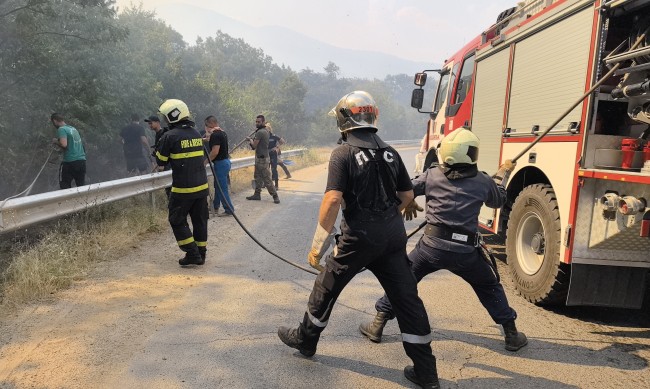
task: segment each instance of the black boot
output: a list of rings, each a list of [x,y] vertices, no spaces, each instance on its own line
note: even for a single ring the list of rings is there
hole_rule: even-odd
[[[278,185],[279,180],[277,178],[274,180],[275,186],[276,191],[279,187],[279,183]]]
[[[378,312],[372,322],[361,324],[359,327],[360,332],[367,337],[373,342],[380,343],[384,327],[388,321],[392,318],[390,314],[385,312]]]
[[[261,200],[261,196],[260,193],[262,192],[254,191],[256,192],[252,195],[245,198],[248,200]]]
[[[317,341],[307,339],[303,331],[301,325],[297,328],[279,327],[278,332],[279,337],[283,343],[292,348],[298,349],[301,354],[307,357],[311,357],[315,354]]]
[[[275,204],[279,204],[280,202],[279,196],[277,194],[273,196],[273,201]]]
[[[404,375],[408,380],[425,389],[439,389],[440,387],[439,380],[437,376],[437,371],[434,376],[427,379],[422,379],[417,375],[413,366],[406,366],[404,369]]]
[[[201,261],[196,265],[203,265],[205,262],[207,254],[207,250],[203,247],[199,247],[199,252],[201,259]]]
[[[516,327],[514,319],[507,322],[502,325],[504,330],[505,336],[505,349],[509,351],[516,351],[520,349],[528,344],[527,338],[523,332],[519,332]]]
[[[198,252],[187,252],[185,256],[178,261],[179,265],[184,266],[196,264],[194,265],[202,265],[206,262],[205,261]]]

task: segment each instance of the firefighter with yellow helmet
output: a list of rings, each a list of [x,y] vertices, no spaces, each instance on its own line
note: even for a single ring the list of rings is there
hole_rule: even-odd
[[[180,249],[185,252],[185,256],[178,261],[181,266],[192,265],[203,265],[205,261],[207,248],[207,234],[208,208],[207,204],[208,184],[204,161],[206,157],[201,136],[190,119],[190,113],[187,106],[183,101],[175,99],[168,99],[160,106],[159,111],[168,125],[169,129],[162,137],[156,153],[156,160],[160,170],[169,164],[172,171],[172,184],[168,207],[169,211],[168,219]],[[187,219],[189,215],[192,222],[193,232],[189,227]]]
[[[401,219],[400,210],[413,199],[412,185],[407,171],[398,153],[377,135],[378,109],[371,95],[361,90],[344,95],[330,114],[335,116],[343,143],[333,151],[329,162],[327,186],[321,205],[315,233],[308,259],[311,266],[321,271],[316,280],[309,299],[308,308],[298,328],[279,327],[278,335],[283,342],[308,357],[315,354],[320,335],[327,325],[335,302],[344,288],[361,269],[366,268],[377,277],[390,299],[395,302],[395,313],[402,332],[403,348],[415,364],[404,369],[407,378],[427,388],[439,388],[435,359],[430,344],[432,337],[425,308],[417,293],[416,282],[407,263],[406,246],[407,239],[404,224]],[[339,210],[342,209],[341,234],[332,253],[326,257],[324,267],[319,263],[334,240],[335,224]]]
[[[515,352],[527,344],[527,337],[515,327],[516,312],[509,305],[498,275],[479,250],[478,215],[483,204],[493,208],[501,208],[506,202],[506,183],[514,165],[509,159],[501,166],[495,176],[491,177],[477,169],[477,163],[480,141],[470,130],[461,127],[448,134],[442,141],[438,152],[441,163],[432,165],[421,175],[412,180],[415,196],[425,195],[427,206],[425,233],[409,256],[412,270],[418,282],[427,275],[441,269],[446,269],[461,277],[471,285],[482,304],[496,323],[502,325],[505,333],[505,349]],[[359,330],[373,342],[380,342],[386,322],[394,317],[393,311],[397,304],[391,305],[390,296],[385,295],[376,302],[377,315],[372,322],[359,325]],[[404,211],[406,220],[411,220],[421,209],[413,201]]]

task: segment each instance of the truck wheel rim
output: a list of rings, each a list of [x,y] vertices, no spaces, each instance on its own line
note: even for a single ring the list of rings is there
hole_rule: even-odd
[[[533,275],[537,273],[541,267],[544,259],[544,230],[542,222],[540,218],[537,214],[531,212],[524,215],[519,226],[517,236],[517,259],[523,272],[529,275]]]

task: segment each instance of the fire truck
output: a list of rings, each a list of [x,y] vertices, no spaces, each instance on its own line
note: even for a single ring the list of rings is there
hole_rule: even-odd
[[[556,304],[640,308],[644,297],[650,264],[650,117],[650,0],[526,0],[501,13],[494,24],[445,61],[441,69],[416,73],[411,105],[429,116],[421,151],[431,157],[442,138],[457,127],[466,126],[481,139],[478,168],[492,175],[506,159],[516,159],[517,164],[507,185],[508,203],[501,209],[482,208],[479,219],[481,227],[504,238],[508,267],[518,293],[530,302],[542,305]],[[423,89],[428,75],[438,78],[435,92]],[[432,110],[422,110],[424,97],[433,99]]]

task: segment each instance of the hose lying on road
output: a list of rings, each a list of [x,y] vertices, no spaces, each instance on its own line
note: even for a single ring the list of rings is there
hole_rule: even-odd
[[[277,254],[272,251],[263,244],[248,230],[237,216],[235,211],[231,208],[232,215],[236,221],[245,233],[259,246],[264,250],[282,261],[290,265],[312,274],[317,275],[320,274],[314,270],[308,268],[292,261],[288,260]],[[216,183],[215,190],[219,190],[223,198],[227,198],[226,197],[219,183],[219,180],[216,179],[217,175],[213,164],[209,157],[209,152],[205,146],[204,146],[212,173]]]
[[[245,233],[259,246],[264,250],[282,261],[288,264],[304,271],[316,275],[320,273],[285,258],[279,255],[272,251],[268,248],[262,243],[248,230],[237,216],[235,211],[231,210],[233,216],[236,221]],[[204,146],[208,159],[211,171],[212,171],[213,177],[217,177],[214,165],[211,160],[210,162],[208,149]],[[223,198],[225,198],[225,195],[220,185],[218,180],[215,179],[215,190],[219,190]],[[408,239],[409,238],[419,231],[426,223],[425,221],[420,227],[408,235]],[[358,271],[361,272],[365,270],[365,268]]]

